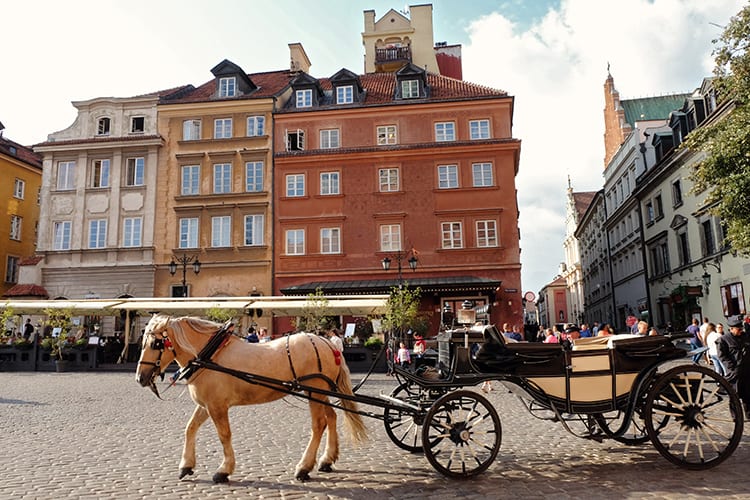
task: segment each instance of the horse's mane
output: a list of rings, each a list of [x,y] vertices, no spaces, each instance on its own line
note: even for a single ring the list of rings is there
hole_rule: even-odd
[[[158,314],[151,319],[150,323],[154,323],[153,327],[150,331],[159,331],[171,327],[175,337],[173,341],[195,357],[198,353],[190,342],[183,327],[188,327],[196,333],[203,335],[211,335],[217,331],[222,325],[202,318],[186,316],[175,318],[162,314]]]

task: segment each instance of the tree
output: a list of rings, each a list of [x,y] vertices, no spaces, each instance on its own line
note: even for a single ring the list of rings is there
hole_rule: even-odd
[[[383,321],[383,325],[385,329],[391,332],[393,336],[403,338],[403,334],[411,327],[419,323],[419,309],[421,289],[410,290],[407,285],[403,287],[394,287],[391,292],[386,305],[386,312]]]
[[[294,324],[295,328],[300,331],[319,333],[331,327],[329,318],[331,311],[328,300],[325,296],[321,288],[317,288],[315,294],[308,294],[307,299],[303,308],[302,314],[295,319]]]
[[[750,125],[750,55],[748,51],[750,40],[750,4],[730,19],[719,39],[712,41],[716,46],[713,52],[715,58],[714,83],[720,102],[729,103],[731,111],[721,119],[694,130],[682,145],[694,151],[700,151],[706,154],[695,166],[691,177],[694,183],[694,193],[706,192],[705,204],[711,208],[711,212],[723,221],[728,242],[734,250],[743,255],[750,255]]]

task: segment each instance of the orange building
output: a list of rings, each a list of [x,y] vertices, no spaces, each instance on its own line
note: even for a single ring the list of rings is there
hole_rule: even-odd
[[[23,259],[33,256],[36,247],[40,208],[39,203],[39,195],[42,179],[42,166],[41,157],[28,148],[4,137],[2,124],[0,124],[0,198],[4,207],[0,221],[0,260],[3,272],[3,279],[0,285],[0,296],[4,295],[19,282],[20,265]],[[27,292],[21,292],[25,296]]]
[[[522,324],[523,314],[520,291],[520,256],[515,178],[519,166],[520,141],[512,137],[513,97],[501,91],[430,73],[410,63],[395,72],[357,75],[344,68],[329,78],[317,79],[302,71],[291,81],[292,97],[274,116],[275,227],[274,290],[276,294],[305,295],[321,288],[325,294],[386,293],[403,282],[422,288],[422,309],[432,314],[433,333],[437,328],[447,303],[452,312],[468,299],[480,312],[488,310],[487,320],[496,323],[508,321]],[[380,264],[385,260],[391,263],[388,271]]]

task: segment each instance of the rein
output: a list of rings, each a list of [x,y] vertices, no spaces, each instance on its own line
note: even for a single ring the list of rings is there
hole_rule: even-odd
[[[207,362],[210,362],[212,356],[228,343],[231,336],[231,329],[235,324],[227,322],[215,332],[203,348],[194,359],[190,361],[172,377],[172,385],[180,380],[188,380],[199,369]]]

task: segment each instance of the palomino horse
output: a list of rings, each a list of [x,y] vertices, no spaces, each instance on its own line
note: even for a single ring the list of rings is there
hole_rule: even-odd
[[[248,343],[232,335],[226,336],[226,343],[221,344],[209,360],[222,368],[284,382],[304,381],[304,386],[353,396],[349,370],[341,354],[324,338],[309,334],[295,334],[265,343]],[[235,457],[231,441],[231,431],[228,418],[228,410],[231,406],[266,403],[282,398],[289,394],[266,386],[248,382],[232,374],[209,368],[199,368],[186,379],[192,399],[197,405],[185,429],[185,440],[180,465],[180,478],[192,473],[196,463],[195,442],[198,429],[211,416],[223,448],[224,459],[213,476],[214,483],[226,482],[235,469]],[[158,395],[154,381],[175,358],[183,373],[211,340],[221,325],[203,319],[188,317],[174,318],[159,314],[150,320],[144,332],[142,350],[136,373],[136,381],[145,387],[149,386]],[[317,452],[324,431],[328,430],[325,450],[318,471],[332,472],[332,464],[339,458],[339,443],[336,424],[337,416],[326,395],[313,392],[309,396],[312,430],[308,445],[296,468],[295,478],[305,481],[315,465]],[[355,402],[341,398],[347,431],[355,443],[366,440],[366,429]]]

